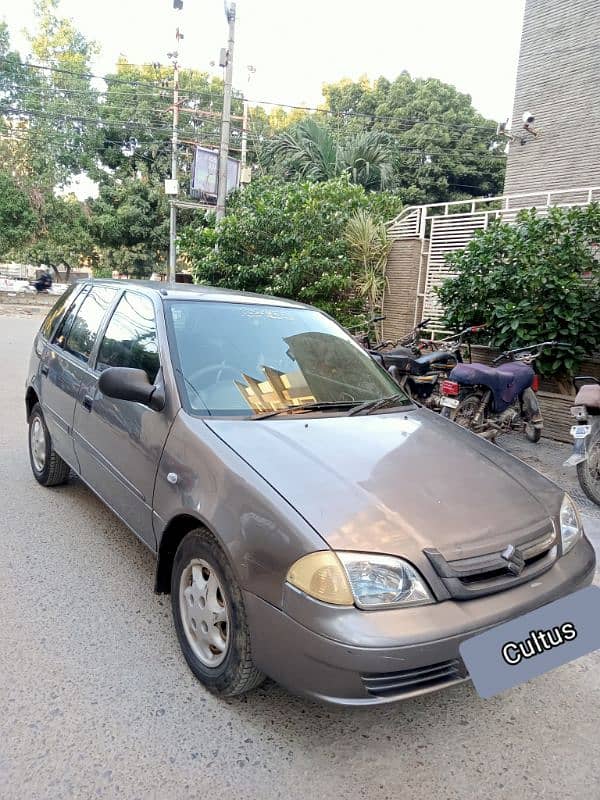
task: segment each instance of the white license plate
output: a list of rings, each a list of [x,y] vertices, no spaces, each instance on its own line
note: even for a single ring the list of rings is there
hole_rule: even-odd
[[[459,400],[455,398],[447,397],[441,397],[441,405],[452,408],[457,408],[459,404]]]
[[[587,416],[586,407],[584,406],[573,406],[570,410],[571,415],[575,417]]]
[[[578,439],[586,438],[591,432],[591,425],[576,425],[571,427],[570,431],[573,438]]]

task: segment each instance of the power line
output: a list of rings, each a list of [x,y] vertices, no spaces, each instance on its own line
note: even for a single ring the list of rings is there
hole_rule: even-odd
[[[383,115],[374,113],[353,111],[337,111],[320,107],[303,106],[274,101],[251,99],[237,96],[238,100],[246,99],[257,106],[262,106],[266,105],[278,108],[304,111],[345,118],[358,118],[373,122],[386,120],[398,124],[405,124],[411,127],[415,125],[431,125],[460,130],[491,130],[493,123],[478,124],[472,123],[451,123],[446,121],[425,119],[419,117],[405,118],[400,118],[393,115]],[[149,82],[130,80],[108,76],[104,76],[88,72],[78,72],[62,68],[44,65],[36,65],[24,62],[17,62],[17,66],[33,69],[45,70],[75,76],[81,78],[102,80],[108,84],[112,83],[145,87],[154,89],[162,88],[159,82]],[[196,98],[213,96],[209,89],[202,92],[188,92],[184,90],[179,94]],[[0,60],[6,61],[11,60],[6,57],[0,57]]]
[[[29,117],[40,117],[45,119],[77,122],[83,124],[92,124],[101,130],[109,130],[117,128],[132,129],[136,124],[145,129],[149,135],[153,133],[166,137],[171,130],[170,126],[157,126],[143,122],[135,123],[130,120],[104,120],[91,118],[81,115],[62,114],[58,112],[29,111],[11,108],[4,108],[0,107],[0,112]],[[457,147],[441,147],[431,144],[426,147],[396,145],[395,149],[403,153],[435,157],[442,157],[447,154],[452,155],[459,155],[470,158],[475,161],[479,161],[487,159],[505,160],[506,156],[502,154],[489,152],[481,153],[475,153],[472,149],[464,150]],[[264,137],[253,133],[253,138],[256,142],[257,138],[264,144],[276,140],[277,136]],[[239,129],[232,130],[232,136],[241,135]],[[134,134],[130,134],[130,138],[136,138]],[[217,133],[212,134],[216,139]]]
[[[0,113],[8,114],[18,117],[38,117],[43,119],[68,121],[95,125],[98,129],[131,128],[138,126],[145,129],[148,134],[155,133],[159,135],[166,135],[171,132],[171,127],[167,125],[162,126],[156,125],[143,121],[132,121],[129,119],[120,120],[116,119],[110,120],[105,120],[97,118],[91,118],[85,115],[61,113],[60,111],[45,112],[41,110],[29,110],[10,107],[4,107],[0,106]],[[234,133],[240,134],[236,128]]]
[[[15,66],[22,68],[49,71],[55,73],[68,75],[84,79],[94,79],[101,80],[109,85],[114,84],[127,86],[148,88],[156,90],[166,89],[161,80],[153,82],[141,81],[119,78],[109,75],[101,75],[89,72],[79,72],[53,66],[32,64],[27,62],[14,62],[6,56],[0,56],[0,61],[10,62]],[[198,99],[203,97],[216,98],[218,99],[220,95],[216,90],[214,93],[210,87],[205,90],[199,91],[181,90],[180,96],[189,98]],[[94,90],[105,94],[107,90]],[[185,77],[186,70],[182,70],[182,76]],[[233,98],[242,101],[241,97],[237,96]]]

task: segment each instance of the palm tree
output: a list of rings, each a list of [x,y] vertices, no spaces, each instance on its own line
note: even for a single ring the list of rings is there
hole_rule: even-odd
[[[393,169],[386,135],[376,131],[363,132],[341,142],[336,142],[330,131],[326,127],[307,117],[291,129],[279,135],[271,145],[270,150],[274,158],[279,161],[288,176],[299,176],[318,181],[324,181],[343,174],[348,174],[352,182],[359,184],[370,190],[382,189],[389,183]]]
[[[390,184],[393,173],[393,166],[387,138],[384,134],[377,131],[369,131],[358,134],[346,141],[338,155],[339,162],[343,167],[343,171],[348,172],[353,183],[357,183],[369,190],[381,190]]]
[[[359,294],[366,298],[370,318],[380,311],[384,291],[386,286],[385,267],[392,243],[387,234],[386,226],[382,223],[377,223],[367,211],[360,209],[348,221],[345,231],[344,236],[351,259],[357,264],[360,270],[356,285]]]

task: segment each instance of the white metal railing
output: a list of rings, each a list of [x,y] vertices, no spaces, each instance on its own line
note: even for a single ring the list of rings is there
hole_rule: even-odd
[[[422,316],[433,320],[432,331],[442,332],[441,320],[443,313],[433,289],[453,274],[446,261],[446,254],[465,248],[477,230],[486,229],[491,220],[500,218],[510,223],[514,221],[521,210],[535,207],[543,213],[552,207],[586,206],[595,201],[600,201],[600,186],[569,189],[559,189],[461,200],[406,207],[388,226],[388,236],[393,240],[420,239],[422,243],[419,263],[417,296],[422,299]],[[418,302],[415,306],[414,324],[418,323]]]

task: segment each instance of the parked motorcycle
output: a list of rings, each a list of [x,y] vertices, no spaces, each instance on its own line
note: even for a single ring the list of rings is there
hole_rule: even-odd
[[[442,383],[442,415],[492,441],[500,434],[513,430],[524,430],[527,440],[538,443],[543,429],[543,420],[536,394],[539,387],[539,378],[531,366],[545,348],[554,347],[561,343],[554,341],[547,341],[505,351],[493,360],[493,367],[478,363],[458,364],[450,373],[447,380]],[[497,366],[502,361],[508,362]]]
[[[429,324],[430,320],[424,320],[409,333],[401,345],[382,352],[383,365],[402,388],[415,399],[432,409],[439,410],[441,406],[441,397],[440,386],[443,379],[447,378],[454,367],[463,361],[462,351],[465,339],[469,334],[476,332],[485,326],[470,326],[459,333],[443,340],[424,340],[420,338],[421,331]],[[426,348],[431,351],[423,353]]]
[[[564,466],[576,466],[578,479],[585,494],[594,502],[600,505],[600,383],[597,378],[589,376],[574,377],[574,384],[577,392],[574,405],[571,409],[571,413],[575,418],[576,424],[571,427],[571,434],[574,440],[573,454],[564,462]]]

